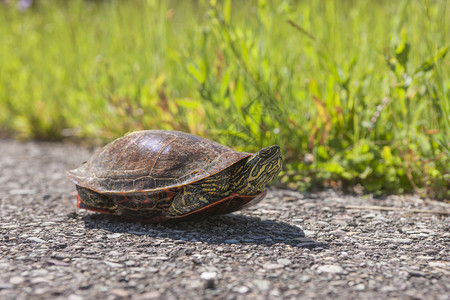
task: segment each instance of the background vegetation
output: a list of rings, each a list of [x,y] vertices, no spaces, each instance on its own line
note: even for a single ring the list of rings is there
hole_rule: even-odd
[[[282,147],[287,163],[282,181],[294,188],[307,188],[325,185],[363,186],[366,191],[380,193],[415,192],[433,197],[450,198],[449,185],[450,68],[448,54],[450,9],[447,1],[410,0],[386,1],[211,1],[42,1],[27,9],[18,9],[13,0],[0,5],[0,124],[3,132],[22,138],[57,140],[68,138],[105,142],[130,131],[145,129],[176,129],[208,137],[240,150],[254,151],[261,147],[277,143]]]

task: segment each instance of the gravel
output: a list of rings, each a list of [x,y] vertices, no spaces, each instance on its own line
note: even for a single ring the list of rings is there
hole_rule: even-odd
[[[383,298],[406,299],[450,299],[450,204],[405,195],[374,199],[371,195],[361,196],[344,195],[331,191],[309,194],[271,188],[266,199],[256,206],[238,213],[188,222],[154,225],[126,222],[116,217],[88,212],[75,207],[76,194],[74,187],[65,176],[65,170],[76,167],[93,153],[87,149],[71,145],[0,140],[0,299],[160,299],[265,299],[269,298],[292,299],[305,298],[378,299]],[[383,206],[397,209],[388,211],[366,206]],[[419,210],[439,211],[444,213],[426,213]]]

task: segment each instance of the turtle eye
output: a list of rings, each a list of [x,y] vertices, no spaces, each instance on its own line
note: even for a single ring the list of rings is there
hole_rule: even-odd
[[[271,151],[270,152],[270,148],[264,148],[259,151],[259,155],[262,157],[266,157],[269,156]]]
[[[278,151],[279,151],[279,146],[275,145],[274,146],[266,147],[267,148],[262,148],[259,152],[260,157],[265,158],[269,157],[273,155]]]

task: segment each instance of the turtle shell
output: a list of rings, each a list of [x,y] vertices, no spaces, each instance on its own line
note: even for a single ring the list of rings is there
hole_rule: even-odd
[[[129,194],[164,190],[190,184],[215,174],[252,155],[251,153],[238,152],[213,141],[198,136],[176,131],[154,130],[145,130],[131,133],[108,144],[93,155],[91,159],[80,167],[68,172],[68,176],[75,184],[89,189],[99,193],[110,194]]]

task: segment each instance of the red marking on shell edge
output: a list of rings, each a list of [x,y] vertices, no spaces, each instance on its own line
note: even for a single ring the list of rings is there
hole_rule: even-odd
[[[129,200],[126,195],[127,194],[123,192],[119,193],[124,197],[124,199],[120,201],[118,201],[116,202],[120,204],[123,203],[128,202]]]
[[[145,198],[144,202],[143,200],[142,203],[147,204],[153,201],[148,197],[148,194],[143,191],[139,191]]]
[[[175,196],[175,192],[173,192],[169,189],[171,188],[165,188],[162,190],[166,191],[166,194],[167,192],[169,198],[173,198]]]
[[[79,195],[77,193],[77,205],[75,205],[79,208],[84,208],[80,205],[82,205],[81,199]]]
[[[102,213],[111,214],[111,211],[105,209],[95,208],[88,206],[87,206],[83,204],[81,199],[79,195],[77,195],[77,204],[76,206],[81,209],[84,209],[96,212]]]

